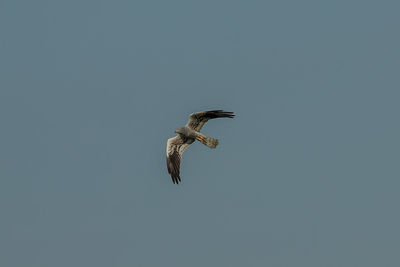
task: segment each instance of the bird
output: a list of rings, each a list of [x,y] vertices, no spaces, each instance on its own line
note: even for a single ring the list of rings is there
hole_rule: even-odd
[[[181,182],[180,171],[180,166],[182,155],[186,148],[196,140],[202,143],[208,147],[214,149],[219,143],[218,139],[206,136],[200,133],[200,131],[206,122],[211,119],[220,118],[235,118],[233,112],[229,112],[221,110],[211,110],[207,111],[193,113],[189,115],[189,120],[186,125],[182,127],[175,130],[178,135],[174,137],[168,139],[166,149],[166,160],[168,172],[171,176],[173,184],[178,184]]]

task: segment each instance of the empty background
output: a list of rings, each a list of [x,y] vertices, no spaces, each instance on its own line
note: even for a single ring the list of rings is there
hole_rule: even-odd
[[[81,266],[305,266],[400,266],[399,164],[400,34],[399,2],[392,1],[83,1],[15,1],[1,0],[0,8],[0,266],[58,267]],[[167,138],[174,136],[174,130],[185,124],[189,113],[209,109],[223,109],[237,113],[236,119],[211,120],[203,129],[204,134],[221,139],[217,150],[211,150],[197,142],[185,151],[182,169],[182,185],[173,185],[165,167],[165,147]]]

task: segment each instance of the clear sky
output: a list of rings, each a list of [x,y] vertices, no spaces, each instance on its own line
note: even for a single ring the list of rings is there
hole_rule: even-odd
[[[399,1],[170,1],[40,1],[19,1],[1,0],[0,9],[0,266],[13,267],[92,267],[283,266],[309,267],[336,266],[400,266],[400,180],[400,104],[400,5]],[[220,145],[214,151],[197,142],[187,149],[183,157],[182,184],[173,185],[165,167],[165,147],[167,138],[174,136],[174,130],[186,123],[188,114],[208,109],[223,109],[236,112],[237,118],[210,121],[203,129],[204,134],[220,139]]]

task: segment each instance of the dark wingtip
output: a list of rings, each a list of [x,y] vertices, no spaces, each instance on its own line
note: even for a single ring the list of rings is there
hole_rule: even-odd
[[[222,111],[217,114],[222,117],[233,118],[235,117],[235,114],[232,112]]]
[[[236,115],[232,112],[221,110],[209,110],[211,111],[207,111],[207,112],[210,117],[219,118],[234,118],[235,116]]]
[[[180,175],[174,176],[175,175],[171,175],[171,177],[174,185],[175,184],[179,184],[180,181],[181,183]]]

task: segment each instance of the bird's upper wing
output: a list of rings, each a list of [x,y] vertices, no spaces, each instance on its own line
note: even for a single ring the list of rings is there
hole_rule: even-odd
[[[190,114],[189,119],[189,120],[186,125],[186,126],[196,131],[200,131],[203,126],[209,119],[220,118],[232,118],[235,116],[232,112],[228,112],[221,110],[210,110],[212,111],[207,111],[194,113]]]
[[[181,181],[180,176],[180,164],[183,152],[189,145],[184,142],[180,135],[168,139],[166,150],[166,158],[168,171],[171,176],[172,180],[175,185],[175,183],[177,184]]]

